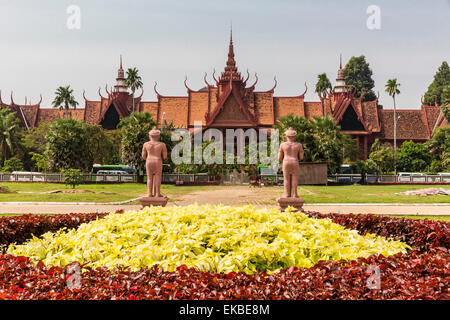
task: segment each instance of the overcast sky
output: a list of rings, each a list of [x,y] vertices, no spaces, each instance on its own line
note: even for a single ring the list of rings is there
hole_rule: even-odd
[[[387,79],[396,77],[401,84],[397,105],[401,108],[419,108],[421,95],[425,92],[440,64],[445,60],[450,62],[450,0],[394,1],[341,0],[337,1],[315,0],[308,1],[292,0],[160,0],[39,0],[0,0],[0,29],[1,39],[0,62],[0,85],[3,101],[9,103],[12,89],[16,103],[24,103],[25,95],[35,103],[43,95],[43,106],[50,106],[56,88],[61,85],[71,85],[81,106],[84,108],[83,89],[90,100],[98,100],[97,88],[114,85],[119,62],[119,54],[123,54],[124,68],[137,67],[143,78],[146,102],[157,100],[153,90],[154,81],[158,81],[159,92],[164,95],[185,95],[184,76],[188,75],[188,84],[193,89],[204,87],[203,76],[207,71],[209,80],[213,69],[222,71],[226,62],[230,25],[232,21],[236,60],[239,70],[244,73],[247,67],[252,74],[258,72],[259,80],[256,90],[267,90],[272,87],[274,75],[279,81],[274,95],[282,96],[297,95],[304,91],[304,81],[309,85],[306,101],[318,101],[314,88],[318,73],[325,72],[334,84],[341,52],[345,63],[351,56],[365,55],[374,74],[375,92],[380,90],[380,103],[387,108],[392,107],[392,99],[383,92]],[[366,12],[368,5],[378,5],[381,11],[381,30],[369,30],[365,24],[369,16]],[[81,11],[81,29],[67,29],[66,23],[70,15],[66,11],[70,5],[78,5]]]

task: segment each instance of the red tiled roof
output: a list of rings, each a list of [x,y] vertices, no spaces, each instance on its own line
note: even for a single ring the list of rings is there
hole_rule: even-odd
[[[254,92],[253,97],[254,95],[254,102],[255,110],[258,116],[259,124],[264,125],[273,125],[274,120],[274,116],[273,111],[274,111],[273,100],[273,92]]]
[[[147,112],[151,114],[155,122],[156,121],[158,120],[158,103],[156,102],[140,102],[139,105],[139,111],[142,112]]]
[[[200,121],[205,126],[205,115],[208,111],[209,103],[209,91],[207,87],[206,90],[199,91],[197,92],[193,91],[189,91],[189,125],[193,126],[195,121]]]
[[[430,138],[430,133],[426,116],[424,110],[421,109],[417,110],[397,110],[397,140],[426,140]],[[394,136],[394,110],[380,110],[379,114],[380,118],[381,128],[380,136],[384,139],[389,140],[393,140]]]
[[[38,115],[39,109],[39,105],[23,105],[25,106],[21,106],[21,108],[27,120],[27,122],[30,127],[33,127],[37,125]]]
[[[50,122],[55,120],[59,118],[64,118],[64,112],[65,111],[54,108],[41,108],[39,109],[38,118],[38,123],[46,122]]]
[[[304,96],[298,96],[296,97],[274,97],[275,119],[281,118],[290,114],[303,117],[305,116],[304,101]]]
[[[441,112],[441,108],[438,106],[425,106],[424,104],[423,109],[425,110],[426,116],[428,122],[428,126],[430,129],[432,131],[436,124],[440,113]]]
[[[85,104],[85,121],[88,123],[93,124],[97,124],[100,116],[100,113],[102,101],[86,101]]]
[[[182,128],[187,128],[188,103],[188,97],[172,97],[160,96],[159,101],[159,117],[161,118],[163,112],[165,112],[164,119],[168,121],[173,120],[173,124],[178,127],[179,126],[184,127]],[[160,119],[157,120],[160,121]]]
[[[317,116],[322,117],[324,112],[322,102],[304,102],[305,117],[308,119],[313,119],[314,116]],[[329,107],[327,109],[328,112],[326,113],[330,112]]]
[[[377,101],[378,100],[373,100],[375,101],[362,102],[361,107],[362,113],[368,129],[372,132],[378,132],[381,130],[379,118],[378,114]]]

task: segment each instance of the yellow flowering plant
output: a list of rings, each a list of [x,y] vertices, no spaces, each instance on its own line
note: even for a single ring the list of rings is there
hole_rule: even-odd
[[[200,205],[194,204],[189,206],[157,207],[147,207],[141,210],[109,215],[102,219],[82,224],[76,229],[47,233],[38,238],[34,237],[24,244],[19,245],[11,244],[8,249],[8,254],[28,256],[34,262],[42,261],[48,266],[63,266],[75,261],[92,266],[105,266],[111,269],[117,266],[127,266],[134,270],[157,265],[167,271],[173,271],[179,266],[183,264],[201,271],[226,272],[239,272],[272,271],[293,266],[302,267],[311,267],[321,260],[350,260],[375,254],[387,256],[401,252],[405,253],[410,248],[407,244],[371,234],[361,235],[355,230],[350,230],[327,219],[313,219],[300,212],[292,212],[289,207],[285,213],[275,209],[257,209],[251,206],[236,207],[219,205]]]

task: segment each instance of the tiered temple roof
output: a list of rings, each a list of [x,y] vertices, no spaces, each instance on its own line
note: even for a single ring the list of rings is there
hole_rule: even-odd
[[[85,101],[85,108],[70,110],[71,117],[92,124],[98,124],[107,129],[114,129],[121,119],[130,115],[134,101],[135,111],[151,113],[154,119],[160,122],[164,114],[164,121],[172,121],[176,127],[193,128],[195,121],[199,121],[206,127],[226,128],[271,127],[275,124],[278,118],[292,114],[310,119],[317,116],[331,115],[341,127],[343,132],[358,138],[365,150],[376,138],[389,143],[393,139],[393,110],[382,109],[378,107],[378,98],[372,101],[362,102],[361,97],[355,97],[354,92],[345,85],[341,57],[335,86],[332,93],[316,102],[307,102],[303,100],[307,89],[306,82],[304,92],[293,96],[282,97],[273,95],[277,84],[276,78],[272,88],[265,91],[256,91],[256,85],[259,79],[255,73],[253,84],[247,85],[250,75],[247,69],[245,80],[238,70],[235,58],[233,39],[230,33],[227,61],[224,70],[217,79],[214,71],[212,75],[215,84],[208,83],[206,72],[204,77],[205,87],[198,90],[192,90],[185,79],[184,84],[187,90],[187,96],[168,96],[159,94],[155,81],[154,90],[157,96],[157,101],[142,101],[143,90],[138,97],[133,97],[126,86],[121,56],[115,87],[105,87],[106,97],[98,90],[99,100],[90,100],[83,94]],[[397,140],[425,141],[430,138],[434,129],[439,126],[448,125],[442,114],[439,106],[424,105],[422,101],[421,109],[398,109]],[[0,104],[2,108],[7,107],[15,111],[24,127],[33,127],[41,123],[64,117],[64,111],[50,108],[41,108],[41,103],[19,105],[14,102],[11,94],[11,104],[2,102],[0,94]]]

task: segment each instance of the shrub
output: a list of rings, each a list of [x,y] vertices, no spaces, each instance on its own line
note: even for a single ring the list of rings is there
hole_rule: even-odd
[[[62,172],[65,185],[70,185],[74,190],[77,185],[84,183],[84,177],[80,170],[78,169],[64,169],[60,172]]]
[[[23,164],[18,158],[14,157],[11,158],[5,161],[2,170],[2,172],[8,173],[16,171],[24,171]]]
[[[45,154],[47,157],[50,169],[58,171],[62,169],[67,169],[71,168],[76,169],[90,169],[92,166],[92,158],[89,153],[87,132],[85,123],[74,119],[57,119],[51,124],[45,137],[47,144]]]
[[[426,171],[431,162],[432,156],[428,148],[425,144],[417,143],[411,141],[407,141],[402,144],[402,147],[397,150],[398,161],[397,164],[397,168],[399,171],[414,172]]]
[[[441,172],[443,168],[442,169],[442,164],[440,160],[436,159],[435,159],[431,162],[430,171],[432,173],[436,173]]]

